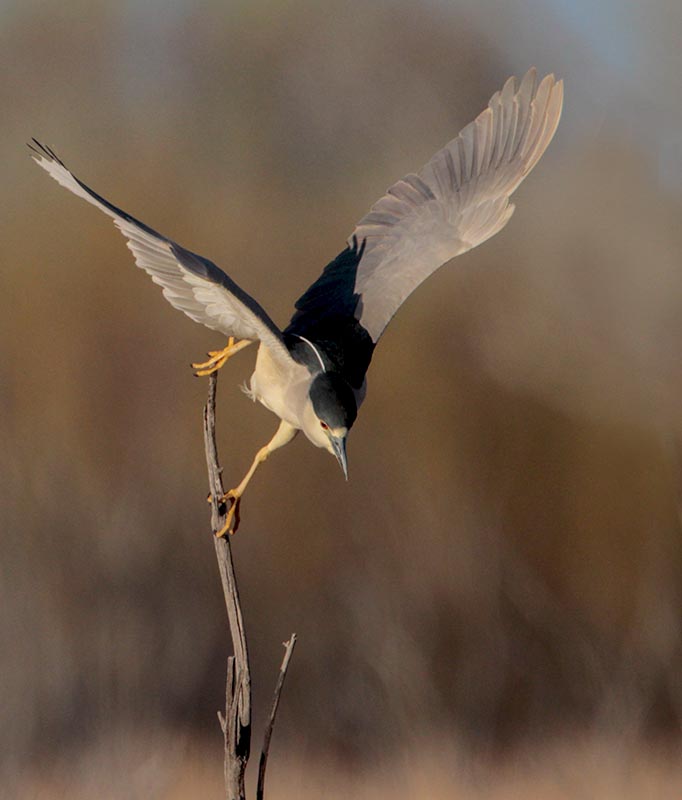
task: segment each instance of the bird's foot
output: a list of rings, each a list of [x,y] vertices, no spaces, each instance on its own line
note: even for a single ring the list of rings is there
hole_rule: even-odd
[[[209,359],[204,362],[191,363],[192,368],[196,370],[195,374],[198,378],[210,375],[219,370],[226,362],[229,358],[249,343],[248,339],[235,342],[234,337],[229,337],[226,347],[221,350],[213,351],[208,352]]]
[[[234,489],[225,493],[221,499],[221,503],[230,504],[227,510],[225,522],[222,528],[215,534],[217,538],[221,538],[227,534],[232,535],[237,531],[240,521],[240,513],[241,495]]]

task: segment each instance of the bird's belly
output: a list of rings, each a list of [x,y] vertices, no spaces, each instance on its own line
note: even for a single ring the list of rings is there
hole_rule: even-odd
[[[250,381],[251,395],[269,410],[276,415],[298,429],[302,428],[301,416],[306,403],[310,378],[308,369],[292,360],[287,364],[273,357],[266,345],[260,344],[255,369]]]

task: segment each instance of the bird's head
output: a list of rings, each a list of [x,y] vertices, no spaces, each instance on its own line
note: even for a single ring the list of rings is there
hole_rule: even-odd
[[[346,451],[346,441],[347,435],[357,415],[357,407],[354,392],[342,376],[334,372],[325,372],[316,375],[311,384],[309,391],[310,408],[311,412],[307,417],[304,432],[313,443],[326,449],[336,457],[344,472],[346,479],[348,478]]]

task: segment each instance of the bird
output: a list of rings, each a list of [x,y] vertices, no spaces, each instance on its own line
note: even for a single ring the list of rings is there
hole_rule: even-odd
[[[258,401],[281,420],[273,437],[258,451],[242,481],[225,494],[226,522],[216,536],[235,533],[240,520],[239,507],[246,488],[260,464],[302,431],[312,444],[333,454],[348,480],[347,439],[367,391],[366,375],[377,343],[397,310],[422,282],[450,260],[489,239],[506,225],[515,209],[509,198],[537,163],[553,137],[561,117],[564,82],[549,74],[539,81],[534,67],[519,82],[511,76],[482,112],[420,169],[395,182],[358,222],[344,248],[296,302],[292,318],[284,329],[280,329],[260,304],[212,261],[188,250],[109,202],[76,177],[51,148],[32,139],[31,155],[59,184],[106,213],[125,237],[137,265],[149,274],[170,304],[194,320],[229,337],[225,348],[208,352],[208,360],[191,364],[199,377],[213,374],[243,348],[258,342],[255,368],[245,391],[253,401]]]

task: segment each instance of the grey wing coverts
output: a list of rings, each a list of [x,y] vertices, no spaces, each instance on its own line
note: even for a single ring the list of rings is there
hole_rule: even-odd
[[[279,358],[289,360],[289,355],[280,331],[261,306],[211,261],[189,251],[135,219],[100,196],[74,176],[52,150],[34,140],[33,157],[58,183],[97,207],[111,218],[127,239],[138,266],[145,270],[162,289],[167,301],[192,319],[227,335],[241,339],[260,340]]]
[[[408,296],[430,275],[446,262],[485,241],[504,227],[514,210],[509,197],[535,165],[552,139],[560,118],[563,98],[563,83],[549,74],[538,85],[534,68],[526,74],[519,87],[513,77],[508,80],[501,91],[493,95],[486,109],[455,138],[441,150],[416,174],[409,174],[392,186],[357,225],[349,241],[364,243],[364,250],[355,275],[354,294],[359,297],[355,317],[376,343],[389,321]]]

